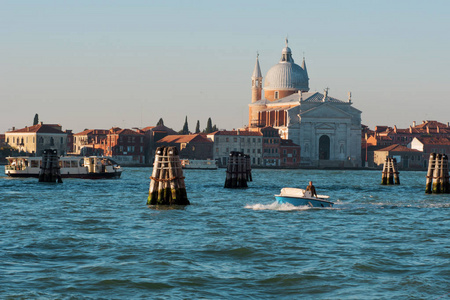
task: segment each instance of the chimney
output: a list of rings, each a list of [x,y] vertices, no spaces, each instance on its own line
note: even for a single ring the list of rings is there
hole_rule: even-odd
[[[413,121],[413,127],[416,127],[416,121]]]
[[[412,133],[412,128],[413,127],[409,126],[409,132]]]
[[[427,123],[423,120],[422,123],[423,124]]]
[[[426,126],[427,133],[429,134],[430,133],[429,126]]]
[[[394,125],[394,133],[397,133],[397,127],[398,126]]]
[[[440,130],[438,125],[437,128],[437,133],[440,133]]]

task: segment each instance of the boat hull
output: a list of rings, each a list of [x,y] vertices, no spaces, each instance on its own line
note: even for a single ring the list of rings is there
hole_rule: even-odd
[[[291,204],[295,206],[305,206],[321,208],[326,207],[333,207],[334,203],[318,198],[296,197],[283,196],[279,195],[275,195],[276,200],[281,204],[285,204],[287,203]]]
[[[91,179],[116,179],[120,178],[122,172],[110,172],[106,173],[97,173],[75,174],[61,174],[61,178],[70,178]],[[14,178],[39,178],[39,174],[31,173],[7,173],[8,176]]]

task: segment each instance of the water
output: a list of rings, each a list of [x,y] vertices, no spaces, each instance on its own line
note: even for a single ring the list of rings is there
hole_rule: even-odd
[[[401,186],[380,186],[381,173],[369,171],[277,170],[253,170],[253,181],[248,189],[224,189],[225,170],[212,171],[185,170],[187,192],[192,205],[175,209],[154,209],[146,206],[151,168],[127,168],[120,179],[96,181],[67,178],[62,185],[38,183],[36,179],[12,179],[0,176],[1,223],[0,227],[0,299],[190,299],[194,298],[225,299],[448,299],[450,295],[450,216],[450,195],[428,195],[424,193],[426,172],[401,172]],[[304,187],[312,179],[319,194],[328,194],[336,204],[333,209],[308,209],[276,204],[273,196],[283,187]]]

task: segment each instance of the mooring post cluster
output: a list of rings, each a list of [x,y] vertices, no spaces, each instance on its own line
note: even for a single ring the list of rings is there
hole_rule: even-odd
[[[156,149],[154,165],[152,173],[147,204],[150,205],[189,205],[190,203],[187,196],[181,164],[178,151],[176,147],[160,147]]]
[[[426,193],[450,193],[449,173],[448,162],[448,156],[445,154],[431,153],[429,158],[429,162],[427,175],[426,188]]]
[[[57,154],[57,150],[53,149],[44,149],[42,156],[42,164],[40,168],[39,178],[39,182],[55,182],[62,183],[62,178],[61,178],[59,162],[59,158]]]
[[[250,156],[246,155],[242,152],[233,151],[229,153],[229,158],[227,166],[226,174],[226,178],[224,188],[241,188],[248,187],[247,181],[252,181],[251,168],[250,160]]]
[[[399,174],[397,164],[397,162],[395,158],[386,158],[383,167],[382,176],[382,180],[381,184],[384,185],[395,185],[393,184],[399,185],[400,183]]]

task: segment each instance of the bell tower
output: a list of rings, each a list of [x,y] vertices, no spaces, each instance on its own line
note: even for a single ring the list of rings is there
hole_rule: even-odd
[[[262,84],[262,76],[259,63],[259,54],[257,53],[256,61],[254,70],[252,76],[252,103],[257,102],[255,101],[261,100]]]

